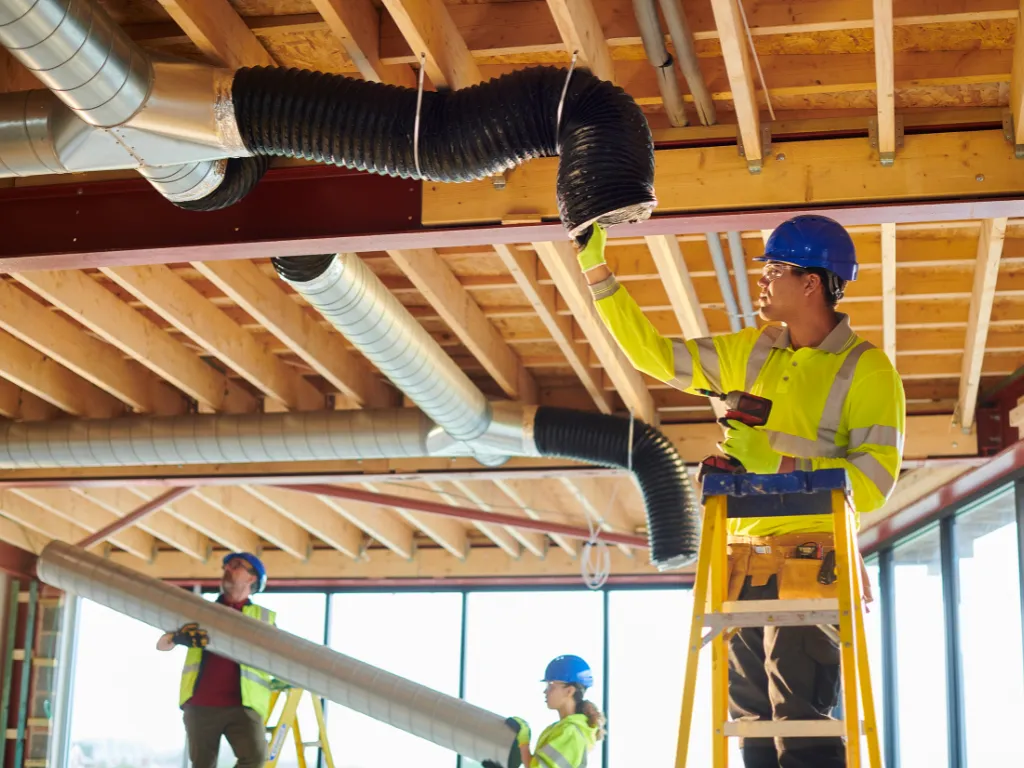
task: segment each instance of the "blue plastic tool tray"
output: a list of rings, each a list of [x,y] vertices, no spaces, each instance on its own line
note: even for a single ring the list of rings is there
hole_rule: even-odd
[[[702,497],[704,503],[711,496],[728,496],[727,517],[732,518],[831,514],[831,492],[838,489],[849,493],[850,487],[847,471],[840,469],[825,469],[813,471],[799,471],[790,473],[765,475],[753,474],[712,474],[705,477],[703,482]]]

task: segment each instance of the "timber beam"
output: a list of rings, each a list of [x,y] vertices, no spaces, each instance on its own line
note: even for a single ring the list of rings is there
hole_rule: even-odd
[[[330,253],[565,241],[554,194],[557,158],[531,160],[513,171],[502,191],[486,181],[457,184],[422,183],[334,168],[309,166],[274,168],[246,199],[231,208],[200,215],[173,207],[141,179],[0,189],[0,205],[6,229],[0,245],[0,271],[83,268]],[[735,159],[735,147],[700,147],[657,150],[655,186],[660,205],[651,220],[614,228],[614,236],[638,237],[723,231],[772,229],[796,211],[826,214],[849,226],[1024,216],[1024,178],[1011,161],[1015,152],[997,129],[908,135],[897,167],[884,168],[860,138],[788,141],[784,157],[769,155],[762,173],[754,178]],[[117,226],[108,226],[110,211],[117,211]]]

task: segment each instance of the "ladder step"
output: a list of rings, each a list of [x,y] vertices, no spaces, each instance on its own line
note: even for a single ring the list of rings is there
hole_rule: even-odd
[[[46,768],[47,762],[46,758],[38,758],[36,759],[27,759],[23,761],[24,768]]]
[[[838,599],[809,599],[805,600],[769,600],[729,601],[723,602],[721,611],[704,615],[704,626],[714,629],[720,629],[736,627],[782,626],[828,625],[838,624],[839,619]]]
[[[49,718],[41,717],[43,718],[27,718],[27,727],[32,728],[48,728],[50,723]]]
[[[724,724],[723,731],[727,737],[760,738],[841,737],[845,736],[845,723],[841,720],[791,720],[787,721],[732,721]]]
[[[61,598],[38,598],[37,605],[44,607],[58,607],[61,602]],[[18,602],[24,604],[30,602],[30,593],[24,591],[19,593],[18,598]]]

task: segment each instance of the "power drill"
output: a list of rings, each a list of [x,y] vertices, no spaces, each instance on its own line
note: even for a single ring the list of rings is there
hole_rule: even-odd
[[[697,389],[698,394],[724,401],[727,411],[717,422],[723,426],[727,426],[727,420],[735,420],[753,427],[766,425],[773,405],[771,400],[738,390],[734,390],[725,394],[705,389]],[[741,473],[746,470],[739,461],[732,457],[727,456],[711,455],[702,460],[698,476],[699,482],[708,473]]]

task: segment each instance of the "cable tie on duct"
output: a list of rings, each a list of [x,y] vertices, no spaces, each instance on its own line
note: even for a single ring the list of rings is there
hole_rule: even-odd
[[[573,52],[572,57],[557,109],[555,138],[556,142],[556,153],[559,154],[561,149],[559,136],[562,112],[569,85],[578,57],[578,50]]]
[[[418,75],[416,110],[414,124],[413,146],[414,162],[417,175],[417,179],[422,180],[423,178],[420,166],[419,155],[419,131],[421,118],[422,102],[424,85],[425,63],[426,56],[425,52],[421,52],[420,57],[420,65]]]

